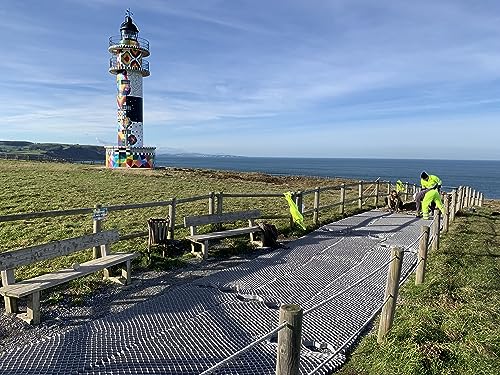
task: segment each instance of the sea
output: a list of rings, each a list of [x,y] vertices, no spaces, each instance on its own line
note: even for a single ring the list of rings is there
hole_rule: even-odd
[[[215,156],[187,156],[157,155],[155,163],[157,167],[199,168],[204,169],[251,172],[260,172],[272,175],[283,176],[289,175],[319,177],[325,178],[332,177],[340,177],[359,180],[372,181],[378,179],[387,181],[393,181],[399,180],[419,185],[421,172],[425,171],[429,174],[437,175],[443,182],[443,190],[450,191],[457,186],[469,186],[483,193],[485,199],[500,199],[500,160],[453,160],[395,159],[333,158],[299,158],[265,157]]]

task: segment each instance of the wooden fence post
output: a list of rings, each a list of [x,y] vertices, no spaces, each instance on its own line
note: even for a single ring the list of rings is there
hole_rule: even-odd
[[[208,205],[208,214],[210,215],[214,214],[215,210],[215,194],[214,192],[210,192],[209,194]]]
[[[299,366],[301,343],[301,336],[303,312],[302,308],[298,305],[294,304],[283,304],[280,308],[279,326],[280,325],[286,322],[286,326],[278,332],[278,342],[276,366],[276,375],[299,375]]]
[[[298,210],[302,215],[303,211],[303,195],[301,191],[298,191],[296,194],[295,202],[297,206]]]
[[[407,182],[405,182],[405,201],[409,200],[408,199],[409,191],[409,183]]]
[[[98,219],[93,218],[93,233],[98,233],[102,231],[102,221]],[[100,246],[95,246],[97,247],[93,247],[93,258],[96,259],[100,257],[101,257],[101,251]],[[96,204],[94,207],[94,211],[98,211],[102,208],[102,204]]]
[[[170,205],[169,206],[169,220],[170,218],[169,226],[167,234],[167,239],[174,239],[175,226],[176,218],[176,197],[173,197]]]
[[[427,257],[429,236],[430,232],[430,226],[421,226],[421,237],[419,242],[418,259],[417,267],[416,272],[415,285],[419,285],[423,283],[425,278],[426,261]]]
[[[451,199],[450,216],[450,221],[453,222],[455,218],[457,201],[457,192],[454,188],[452,191]]]
[[[222,191],[217,193],[217,208],[216,213],[218,214],[222,214],[223,212],[223,193]],[[216,230],[221,230],[222,228],[222,223],[216,223],[215,226]]]
[[[445,210],[443,218],[443,233],[447,233],[449,228],[450,220],[450,197],[449,195],[445,193],[444,198],[445,196],[445,200],[444,204]]]
[[[387,195],[390,195],[391,189],[391,182],[387,182]]]
[[[314,204],[313,221],[314,225],[318,225],[319,221],[319,217],[320,197],[320,187],[316,187],[315,189],[314,196]]]
[[[363,193],[363,181],[359,181],[358,190],[358,208],[361,209],[362,209],[363,201],[362,203]]]
[[[380,345],[384,340],[385,336],[392,326],[393,323],[399,289],[399,283],[401,274],[403,255],[403,249],[398,247],[393,247],[391,250],[391,258],[392,262],[390,263],[387,278],[384,301],[385,301],[381,314],[378,333],[377,341]]]
[[[341,184],[340,193],[340,203],[339,210],[340,214],[344,215],[345,211],[345,195],[346,197],[345,183],[343,183]]]
[[[293,229],[294,223],[293,217],[291,213],[290,213],[289,217],[290,225],[290,229]],[[292,192],[291,194],[291,198],[295,203],[297,200],[296,193],[294,192]]]
[[[483,205],[484,198],[483,193],[480,193],[479,203],[479,207],[482,207]]]
[[[441,214],[439,210],[435,209],[434,214],[433,231],[433,235],[432,250],[436,252],[439,248],[440,232],[440,222]]]
[[[375,205],[375,208],[378,208],[379,194],[380,185],[379,180],[376,181],[375,190],[375,197],[374,201]]]
[[[459,186],[457,193],[457,203],[455,209],[455,214],[459,212],[461,210],[462,206],[462,201],[463,187],[461,186]]]

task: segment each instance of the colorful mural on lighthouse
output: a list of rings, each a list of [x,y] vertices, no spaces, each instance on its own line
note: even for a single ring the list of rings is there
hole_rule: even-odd
[[[109,51],[112,56],[110,60],[109,73],[116,75],[117,99],[117,146],[106,146],[106,167],[111,168],[154,168],[155,148],[143,146],[143,78],[150,75],[149,62],[144,59],[150,55],[148,40],[138,37],[139,30],[132,20],[130,9],[128,10],[125,19],[120,28],[120,36],[109,37]]]

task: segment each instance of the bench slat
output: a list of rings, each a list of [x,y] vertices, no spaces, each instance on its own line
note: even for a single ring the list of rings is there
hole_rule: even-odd
[[[260,218],[261,215],[260,210],[251,210],[247,211],[240,211],[230,212],[219,214],[215,214],[195,216],[184,217],[184,223],[185,227],[196,226],[200,225],[213,224],[227,222],[232,222],[240,220],[244,220],[255,219]]]
[[[196,242],[201,241],[213,239],[223,238],[227,237],[240,235],[244,234],[253,233],[261,231],[261,228],[258,226],[251,226],[253,227],[240,228],[223,231],[189,236],[187,238],[191,240]]]
[[[79,270],[69,269],[64,269],[51,273],[46,274],[30,279],[25,280],[0,288],[0,294],[10,297],[20,298],[26,296],[35,292],[50,288],[77,278],[82,276],[96,272],[107,267],[122,263],[130,259],[136,258],[139,254],[135,253],[115,253],[104,257],[95,259],[81,264]]]
[[[119,239],[119,233],[115,230],[110,231],[105,231],[89,235],[50,242],[46,244],[33,246],[25,248],[0,253],[0,271],[34,263],[38,261],[49,259],[69,254],[78,251],[102,245],[103,244],[115,242]]]

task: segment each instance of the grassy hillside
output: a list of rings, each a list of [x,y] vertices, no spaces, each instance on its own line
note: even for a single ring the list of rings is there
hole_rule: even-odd
[[[443,237],[439,251],[430,253],[425,285],[416,287],[413,278],[405,285],[400,295],[394,325],[384,345],[376,345],[376,330],[370,333],[356,350],[348,363],[338,374],[344,375],[399,374],[403,375],[480,374],[497,375],[500,369],[500,201],[489,201],[485,207],[459,215],[451,227],[450,232]]]
[[[12,156],[31,156],[34,158],[40,156],[44,156],[48,158],[78,161],[95,161],[104,162],[105,154],[104,146],[86,145],[58,144],[52,143],[35,143],[23,141],[0,141],[0,155],[2,154]]]

